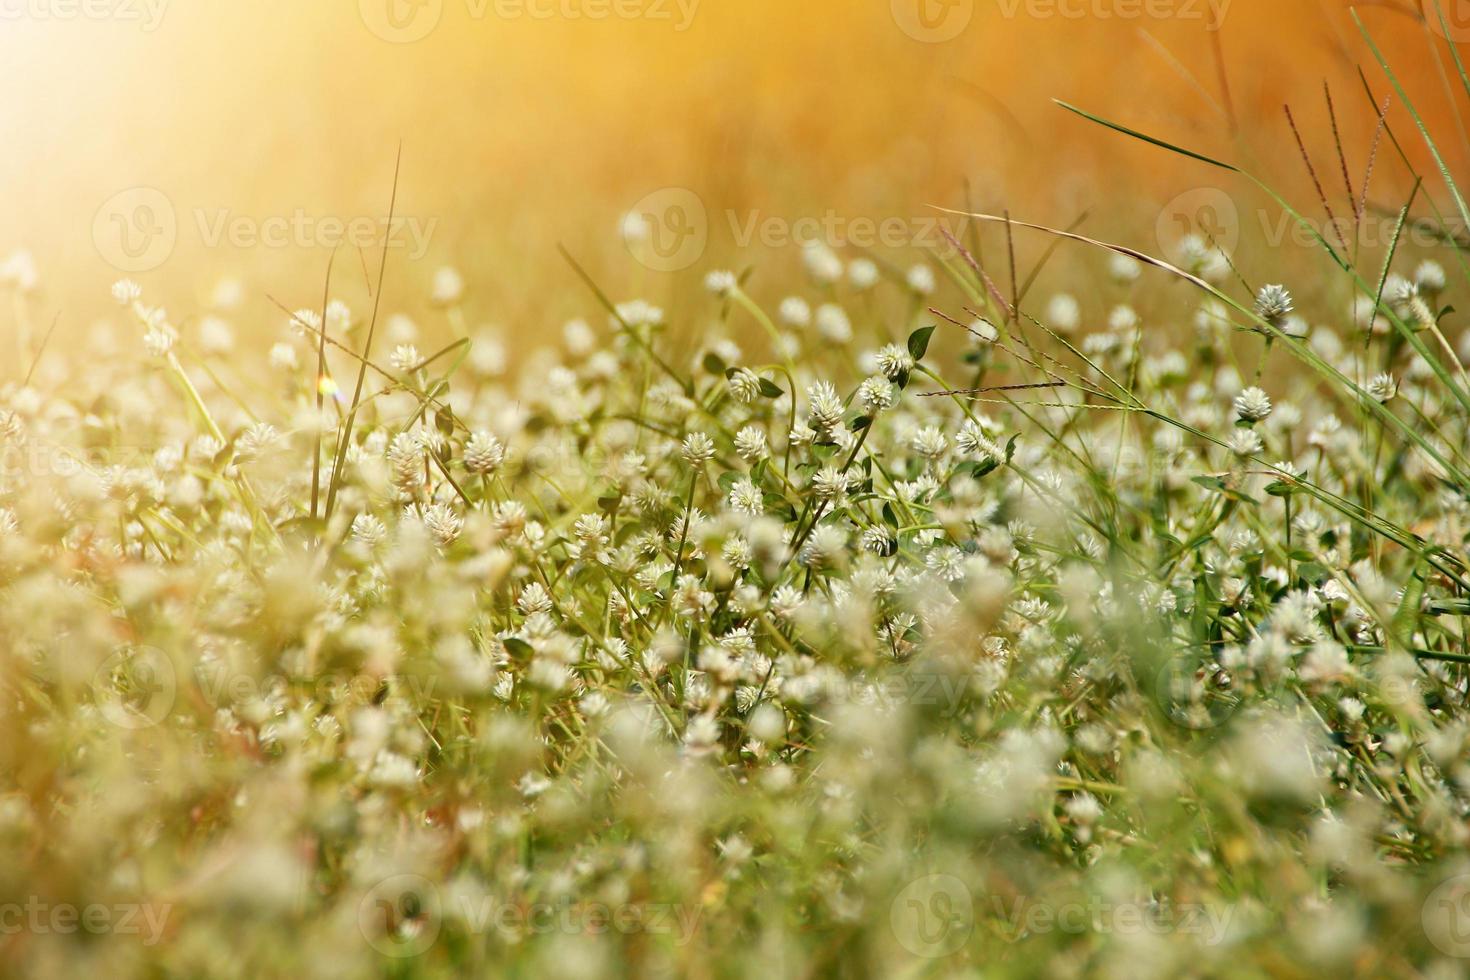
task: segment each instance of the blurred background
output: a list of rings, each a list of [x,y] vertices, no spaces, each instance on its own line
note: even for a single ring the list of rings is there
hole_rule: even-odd
[[[618,299],[639,295],[672,304],[710,268],[756,266],[756,290],[800,273],[796,240],[812,229],[845,255],[865,251],[901,270],[939,238],[930,205],[998,211],[1062,226],[1089,212],[1083,231],[1155,252],[1195,214],[1234,210],[1242,252],[1281,229],[1233,176],[1130,141],[1055,107],[1057,97],[1151,133],[1246,165],[1292,192],[1302,210],[1321,215],[1281,107],[1289,101],[1337,214],[1351,213],[1322,89],[1329,85],[1355,194],[1360,194],[1376,117],[1358,69],[1381,101],[1391,91],[1341,0],[650,0],[0,0],[0,131],[7,135],[0,159],[0,257],[8,284],[28,288],[32,318],[61,317],[58,337],[78,336],[109,309],[108,286],[126,273],[182,321],[210,306],[221,278],[241,281],[241,324],[281,329],[276,306],[314,306],[335,244],[339,287],[359,304],[377,263],[399,144],[403,154],[385,300],[390,309],[426,310],[435,268],[451,264],[466,279],[465,316],[503,325],[512,341],[587,309],[586,297],[555,249],[564,243]],[[1449,28],[1428,30],[1413,0],[1382,0],[1357,8],[1459,169],[1467,158],[1460,85],[1444,34],[1470,36],[1469,2],[1449,0]],[[1408,169],[1385,140],[1369,197],[1382,206],[1400,207],[1411,184]],[[1396,103],[1389,121],[1414,164],[1428,174],[1429,160],[1407,114]],[[649,216],[638,259],[619,235],[629,211]],[[0,329],[18,330],[8,303],[0,308]],[[1046,244],[1029,237],[1018,244],[1027,256]]]

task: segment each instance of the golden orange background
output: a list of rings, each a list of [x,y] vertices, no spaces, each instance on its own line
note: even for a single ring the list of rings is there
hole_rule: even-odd
[[[271,295],[290,306],[315,305],[330,249],[300,242],[283,247],[210,246],[200,238],[196,214],[370,216],[386,210],[397,146],[404,147],[398,211],[435,224],[423,262],[390,262],[388,305],[419,309],[436,265],[455,264],[471,283],[467,315],[530,333],[586,304],[554,246],[565,242],[620,298],[641,290],[658,300],[699,281],[638,269],[617,238],[619,217],[644,195],[668,186],[693,189],[711,210],[711,242],[695,273],[733,260],[727,215],[923,216],[931,204],[974,205],[1060,225],[1092,207],[1088,231],[1150,249],[1159,204],[1201,183],[1235,190],[1239,182],[1106,132],[1053,106],[1057,97],[1204,151],[1227,156],[1305,193],[1301,166],[1280,108],[1290,100],[1330,193],[1343,194],[1321,90],[1331,83],[1355,180],[1360,182],[1374,117],[1356,74],[1361,64],[1381,99],[1389,90],[1343,4],[1329,0],[1232,0],[1212,37],[1208,0],[1160,0],[1172,17],[1129,16],[1144,0],[980,0],[956,38],[932,44],[905,34],[889,0],[701,0],[684,30],[671,0],[628,0],[671,19],[503,16],[470,0],[443,0],[434,29],[417,41],[394,43],[371,30],[374,6],[408,0],[171,0],[155,25],[136,21],[146,0],[114,0],[111,17],[62,16],[77,0],[5,0],[0,28],[0,132],[7,134],[0,158],[0,255],[28,247],[40,268],[39,315],[61,312],[65,330],[82,327],[107,307],[106,287],[120,275],[94,243],[93,220],[109,197],[138,185],[161,190],[176,212],[179,238],[165,263],[135,276],[179,317],[197,312],[220,276],[245,280],[249,318],[276,324]],[[1441,72],[1454,73],[1446,47],[1396,1],[1360,9],[1460,167],[1466,142]],[[1395,206],[1408,182],[1385,146],[1377,186]],[[1391,115],[1397,133],[1421,165],[1427,160],[1401,106]],[[364,261],[354,254],[339,258],[344,287],[360,290]],[[1227,100],[1214,44],[1224,57]]]

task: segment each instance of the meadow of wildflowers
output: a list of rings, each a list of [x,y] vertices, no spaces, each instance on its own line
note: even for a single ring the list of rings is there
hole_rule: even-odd
[[[264,344],[240,329],[230,288],[184,318],[129,279],[111,286],[121,324],[86,351],[45,351],[0,393],[0,769],[0,961],[7,976],[665,976],[1461,976],[1470,957],[1470,634],[1470,380],[1459,245],[1361,263],[1347,244],[1316,236],[1333,275],[1250,282],[1216,241],[1185,236],[1177,264],[1098,242],[1067,242],[1064,262],[1093,271],[1087,289],[1028,295],[1023,274],[976,258],[1043,229],[973,216],[969,240],[901,266],[811,243],[800,253],[800,290],[770,289],[760,271],[689,270],[706,288],[679,309],[615,295],[571,261],[564,282],[585,297],[585,316],[513,369],[501,336],[460,314],[468,282],[440,268],[428,296],[461,336],[440,347],[378,289],[328,285],[318,306],[280,313]],[[1150,323],[1151,296],[1189,296],[1185,322]],[[20,309],[38,272],[16,258],[2,276]]]

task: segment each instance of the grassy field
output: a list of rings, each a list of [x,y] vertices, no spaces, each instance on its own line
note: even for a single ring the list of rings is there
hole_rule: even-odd
[[[1269,206],[1275,243],[1200,204],[1155,255],[1009,215],[947,214],[932,248],[893,254],[808,241],[793,268],[688,263],[676,307],[616,290],[566,250],[554,270],[578,315],[516,360],[520,339],[472,325],[462,273],[426,263],[420,298],[456,339],[441,345],[382,288],[396,254],[337,255],[312,307],[276,309],[267,340],[237,329],[239,295],[225,288],[184,318],[131,278],[110,287],[127,332],[54,347],[24,258],[0,268],[18,319],[16,379],[0,388],[0,841],[0,973],[19,976],[308,977],[1171,977],[1461,977],[1470,961],[1470,561],[1470,339],[1463,328],[1470,212],[1450,165],[1459,137],[1425,122],[1366,30],[1359,38],[1376,104],[1362,143],[1301,139],[1278,148],[1308,171],[1310,192],[1287,200],[1242,162],[1063,106],[1101,142],[1126,141]],[[653,207],[604,230],[638,277],[658,268],[672,212]],[[1450,99],[1470,97],[1457,48],[1444,45]]]

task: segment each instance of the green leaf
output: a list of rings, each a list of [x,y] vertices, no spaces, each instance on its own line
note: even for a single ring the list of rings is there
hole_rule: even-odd
[[[915,330],[910,336],[907,343],[908,349],[915,361],[922,360],[926,353],[932,336],[936,328],[932,325]]]
[[[765,397],[773,399],[781,397],[784,393],[784,391],[767,378],[761,378],[759,385],[760,394]]]

